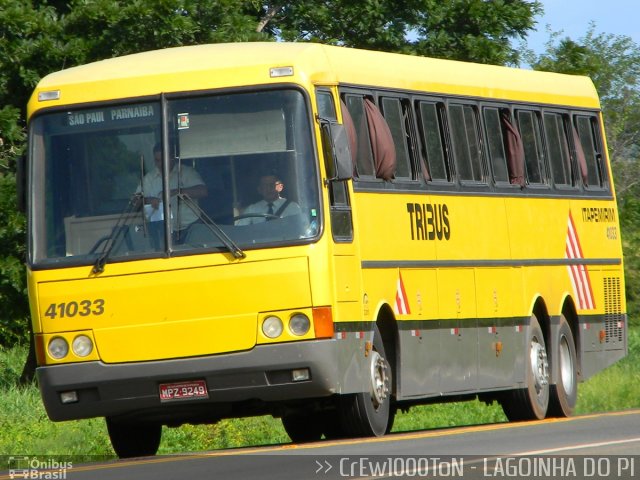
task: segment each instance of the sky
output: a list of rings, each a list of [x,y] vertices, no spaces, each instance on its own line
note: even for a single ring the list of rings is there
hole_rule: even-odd
[[[552,31],[564,31],[560,38],[569,37],[574,40],[578,40],[585,35],[591,21],[596,23],[596,33],[623,35],[630,37],[640,46],[640,0],[538,0],[543,4],[544,15],[537,17],[537,31],[530,31],[526,39],[529,48],[538,53],[542,53],[546,42],[550,36],[545,27],[549,25]]]

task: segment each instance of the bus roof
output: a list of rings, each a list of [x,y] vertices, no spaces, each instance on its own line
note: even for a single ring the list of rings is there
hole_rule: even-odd
[[[309,86],[313,84],[374,86],[378,88],[487,98],[499,100],[512,100],[590,108],[600,108],[597,94],[590,79],[585,77],[414,56],[370,51],[308,43],[258,42],[202,45],[170,48],[109,59],[52,73],[40,81],[29,103],[29,115],[39,108],[154,95],[163,93],[292,82]],[[293,67],[293,75],[272,77],[269,70],[274,67]],[[38,93],[60,90],[59,98],[53,97],[46,101],[38,101]]]

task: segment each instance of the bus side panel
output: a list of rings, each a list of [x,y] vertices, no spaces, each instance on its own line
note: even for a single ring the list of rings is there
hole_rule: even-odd
[[[628,350],[627,341],[628,321],[624,304],[624,277],[619,269],[604,269],[596,271],[590,270],[594,295],[602,304],[603,314],[587,315],[581,315],[578,327],[578,356],[580,364],[580,379],[585,380],[601,370],[611,365],[625,356]]]
[[[474,269],[468,268],[456,268],[454,269],[440,269],[437,274],[439,289],[439,310],[443,330],[441,336],[441,366],[440,391],[444,393],[474,390],[477,388],[478,372],[477,356],[478,352],[478,344]]]
[[[476,269],[476,296],[478,300],[478,315],[479,319],[478,336],[478,390],[503,387],[510,387],[514,385],[521,363],[521,346],[518,340],[522,334],[515,329],[516,323],[523,320],[515,315],[516,310],[522,307],[519,300],[521,288],[521,268],[497,268]]]
[[[512,296],[511,284],[503,275],[509,275],[509,268],[497,268],[492,265],[511,259],[511,253],[504,199],[486,196],[434,196],[433,203],[447,208],[446,222],[449,232],[436,242],[437,261],[445,266],[438,269],[439,297],[439,318],[445,321],[442,334],[443,370],[440,389],[443,393],[481,390],[496,387],[503,382],[495,377],[512,377],[505,372],[511,365],[501,366],[503,358],[495,356],[497,346],[496,341],[488,332],[497,326],[497,319],[512,315],[509,300]],[[485,267],[486,262],[493,266]]]
[[[410,310],[409,319],[398,321],[399,335],[399,349],[402,360],[400,364],[400,393],[403,398],[428,395],[435,395],[440,393],[440,378],[442,374],[442,343],[443,333],[438,315],[438,287],[436,269],[402,269],[401,275]],[[388,279],[385,283],[393,285],[394,277],[398,275],[395,270],[385,270]],[[391,290],[388,295],[396,295],[395,291]]]
[[[579,246],[584,258],[592,258],[620,262],[616,265],[608,265],[602,266],[586,265],[579,271],[583,280],[574,281],[573,291],[579,318],[577,347],[580,364],[580,379],[584,380],[625,356],[627,352],[627,321],[623,264],[619,222],[615,202],[611,200],[573,200],[571,204],[571,215],[570,222],[573,226],[575,241]],[[579,276],[573,272],[572,277]]]

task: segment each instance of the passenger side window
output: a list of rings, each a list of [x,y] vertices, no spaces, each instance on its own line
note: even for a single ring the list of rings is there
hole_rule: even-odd
[[[449,119],[453,145],[455,161],[459,178],[463,181],[469,181],[482,182],[484,177],[482,167],[481,150],[478,135],[479,130],[475,106],[468,105],[456,104],[449,105]]]
[[[385,180],[391,180],[396,175],[396,149],[394,139],[388,124],[380,110],[373,101],[371,96],[346,94],[346,104],[354,125],[357,137],[355,142],[356,158],[356,171],[359,176],[373,176]]]
[[[421,101],[419,104],[421,138],[423,145],[422,151],[426,157],[430,178],[436,180],[451,182],[451,172],[445,146],[445,141],[443,120],[444,114],[444,104],[440,103]]]
[[[538,116],[535,112],[527,110],[520,110],[517,114],[518,122],[524,148],[527,179],[529,184],[542,184],[546,183],[546,177],[543,163],[541,134]]]
[[[321,118],[332,120],[336,120],[336,113],[334,104],[332,96],[330,92],[318,90],[317,92],[318,114]]]
[[[356,130],[357,142],[356,165],[356,170],[359,176],[374,176],[374,166],[372,153],[364,104],[364,98],[360,95],[345,95],[345,102],[348,110],[351,116]]]
[[[604,159],[602,151],[602,143],[600,137],[597,119],[591,116],[576,116],[575,118],[578,140],[583,152],[586,162],[588,187],[604,188],[606,180],[606,171],[603,163]]]
[[[553,181],[555,185],[570,186],[574,185],[574,178],[569,151],[569,147],[565,122],[565,116],[557,113],[547,112],[543,115],[547,149],[547,153]]]
[[[500,113],[498,108],[488,107],[483,110],[487,140],[488,152],[494,180],[497,183],[509,183],[509,176],[507,164],[507,156],[505,150],[505,142],[502,125],[500,119]]]
[[[396,98],[382,98],[382,110],[385,120],[389,126],[394,143],[396,155],[396,163],[395,178],[413,178],[412,168],[411,151],[411,146],[409,136],[409,122],[400,99]]]

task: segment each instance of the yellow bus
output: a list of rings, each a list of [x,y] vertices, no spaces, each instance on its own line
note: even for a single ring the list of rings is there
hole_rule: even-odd
[[[396,410],[423,403],[471,399],[500,402],[510,421],[571,415],[580,383],[627,353],[627,321],[619,223],[598,97],[588,78],[303,43],[237,43],[174,48],[111,59],[58,72],[41,79],[29,103],[28,200],[29,235],[28,285],[38,361],[37,376],[48,416],[54,421],[105,416],[113,448],[120,457],[156,454],[163,425],[212,423],[224,418],[269,414],[280,417],[293,442],[348,436],[381,436],[391,429]]]

